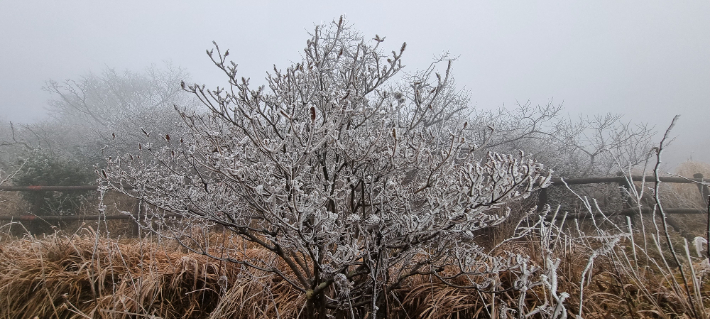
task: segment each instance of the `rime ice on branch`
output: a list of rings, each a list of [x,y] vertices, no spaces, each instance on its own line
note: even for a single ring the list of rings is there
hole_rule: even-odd
[[[114,157],[105,172],[105,183],[143,201],[143,216],[153,220],[143,225],[176,240],[195,252],[244,265],[246,270],[270,272],[283,278],[308,298],[307,310],[312,316],[340,312],[363,315],[383,307],[383,293],[404,284],[411,275],[426,274],[484,289],[487,284],[471,276],[483,271],[510,269],[515,262],[500,260],[492,265],[472,239],[475,231],[506,219],[491,209],[529,195],[532,190],[548,184],[549,172],[526,156],[491,153],[481,159],[472,156],[477,147],[467,120],[467,99],[452,86],[451,61],[442,59],[423,72],[403,77],[399,83],[391,83],[394,76],[400,72],[405,44],[385,54],[382,39],[367,40],[341,21],[314,29],[300,61],[284,70],[275,69],[267,77],[268,85],[252,89],[248,80],[237,75],[237,67],[218,46],[207,52],[215,65],[227,75],[229,86],[210,90],[204,86],[183,84],[183,88],[197,96],[208,109],[207,114],[180,113],[191,132],[184,136],[167,136],[163,145],[142,145],[136,154]],[[214,226],[233,235],[232,239],[213,247],[208,232]],[[170,220],[160,218],[165,213],[184,215],[184,219]],[[260,254],[249,253],[250,248],[259,248]]]

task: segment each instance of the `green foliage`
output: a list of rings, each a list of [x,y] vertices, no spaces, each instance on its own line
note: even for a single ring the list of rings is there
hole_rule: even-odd
[[[31,186],[35,185],[48,186],[68,186],[92,184],[95,179],[93,171],[77,161],[64,160],[42,152],[33,152],[26,160],[21,171],[13,179],[14,184],[18,186]],[[51,191],[22,191],[22,196],[31,206],[32,213],[42,216],[63,215],[74,215],[81,204],[87,197],[89,191],[65,191],[61,192]]]

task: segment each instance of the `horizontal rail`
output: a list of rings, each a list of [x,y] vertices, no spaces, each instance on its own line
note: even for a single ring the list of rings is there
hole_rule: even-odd
[[[636,209],[625,209],[617,213],[607,213],[609,214],[596,213],[592,214],[588,213],[566,214],[566,218],[564,214],[558,214],[556,218],[558,221],[564,218],[571,219],[576,219],[591,218],[592,216],[596,218],[601,217],[602,219],[605,215],[606,217],[621,216],[633,216],[638,215],[639,211],[636,207]],[[698,214],[708,214],[707,210],[702,209],[686,208],[664,208],[664,213],[669,214],[691,214],[689,215]],[[650,208],[642,208],[641,211],[642,214],[651,214],[654,210]],[[660,211],[656,210],[657,214],[660,215]]]
[[[90,191],[94,191],[98,189],[98,187],[94,185],[67,186],[42,186],[39,185],[35,186],[0,186],[0,191]]]
[[[35,185],[30,186],[0,186],[0,191],[94,191],[98,190],[98,186],[94,185],[63,186],[55,186]],[[134,188],[130,186],[123,186],[122,188],[125,190],[131,190]]]
[[[558,186],[566,184],[573,185],[604,183],[617,183],[623,185],[627,184],[629,179],[633,181],[638,181],[655,182],[656,176],[637,176],[594,177],[586,178],[576,178],[564,179],[564,184],[562,178],[551,178],[551,186]],[[49,186],[36,185],[32,186],[0,186],[0,191],[96,191],[99,187],[95,185],[61,186]],[[55,221],[86,220],[99,219],[100,215],[66,216],[42,216],[26,215],[24,216],[0,216],[0,221],[30,221],[34,220]],[[704,197],[709,193],[707,184],[708,180],[703,178],[701,174],[696,174],[695,178],[673,177],[659,177],[659,181],[667,183],[703,183],[706,185],[697,185]],[[677,208],[671,208],[663,210],[669,214],[705,214],[709,212],[699,209]],[[127,215],[101,216],[107,220],[130,219],[134,217]],[[617,214],[628,216],[638,214],[638,209],[625,209]],[[547,192],[544,188],[541,193],[541,201],[539,207],[542,207],[547,200]],[[572,215],[568,215],[567,218],[581,218],[588,217],[592,214],[576,214]],[[652,209],[644,208],[641,213],[647,214],[652,212]],[[173,214],[165,217],[177,217],[181,215]],[[126,189],[131,189],[130,185],[123,188]],[[601,216],[602,214],[593,214]]]
[[[663,211],[667,214],[707,214],[707,210],[702,209],[686,208],[664,208]],[[630,208],[628,209],[624,209],[619,213],[623,215],[629,215],[627,216],[638,214],[639,212],[638,208]],[[653,212],[653,208],[642,208],[641,211],[642,214],[649,214]],[[660,215],[660,211],[657,208],[656,212]]]
[[[0,186],[0,191],[94,191],[98,189],[98,186],[94,185],[64,186],[47,186],[37,185],[35,186]],[[617,176],[613,177],[602,177],[576,178],[564,179],[564,182],[569,185],[604,183],[618,183],[623,184],[627,182],[627,177],[623,176]],[[710,182],[710,180],[701,178],[667,177],[660,177],[660,182],[671,183],[695,183]],[[638,181],[655,182],[655,176],[631,176],[632,181]],[[554,186],[564,185],[561,178],[560,177],[550,179],[552,184]],[[124,186],[124,189],[132,189],[128,186]]]
[[[627,176],[617,176],[615,177],[601,177],[579,178],[564,179],[564,182],[569,185],[578,184],[612,183],[618,183],[622,184],[627,182]],[[659,177],[661,182],[672,183],[693,183],[710,182],[710,180],[701,178],[668,177]],[[655,182],[655,176],[630,176],[633,181]],[[561,178],[552,178],[551,183],[556,186],[560,185],[564,185]]]
[[[40,216],[32,215],[10,216],[0,216],[0,221],[35,221],[39,220],[50,221],[65,221],[88,220],[97,220],[100,218],[103,220],[111,220],[134,219],[134,216],[125,214],[123,215],[81,215],[59,216]],[[636,208],[632,209],[625,209],[617,213],[611,213],[607,214],[597,213],[591,214],[587,213],[575,214],[566,214],[568,219],[590,218],[592,215],[596,217],[610,217],[622,215],[627,216],[637,215],[640,211]],[[706,214],[708,213],[705,209],[685,208],[664,208],[665,214]],[[654,210],[650,208],[641,208],[641,214],[650,214]],[[166,218],[181,217],[185,217],[180,214],[167,214],[162,216]],[[557,220],[564,218],[564,214],[557,214]]]
[[[134,216],[126,215],[109,215],[105,216],[101,215],[81,215],[59,216],[39,216],[33,215],[11,216],[0,216],[0,221],[66,221],[89,220],[97,220],[101,217],[101,220],[111,220],[134,219]],[[179,214],[167,214],[162,216],[166,218],[179,217],[184,217]]]

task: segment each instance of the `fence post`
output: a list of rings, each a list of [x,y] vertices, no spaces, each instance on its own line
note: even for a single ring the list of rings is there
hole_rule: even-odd
[[[710,196],[710,188],[706,185],[698,183],[697,186],[702,198],[705,202],[707,205],[708,203],[708,196]],[[694,179],[699,179],[701,183],[702,182],[705,182],[704,177],[702,173],[695,173],[693,176]]]
[[[706,196],[707,206],[707,214],[708,218],[707,225],[707,234],[706,232],[707,238],[706,236],[707,250],[708,258],[710,258],[710,194],[707,198]]]

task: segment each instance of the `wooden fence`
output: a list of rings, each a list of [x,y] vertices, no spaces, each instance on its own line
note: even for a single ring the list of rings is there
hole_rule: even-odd
[[[631,177],[620,175],[612,177],[575,178],[569,179],[553,178],[551,181],[551,187],[557,187],[566,185],[598,184],[603,183],[616,183],[622,190],[622,196],[626,196],[630,188],[635,187],[632,182],[641,181],[655,183],[655,176],[631,176]],[[125,219],[133,219],[133,216],[127,215],[112,215],[108,216],[94,215],[48,216],[22,215],[24,216],[0,216],[0,221],[32,221],[36,220],[55,221],[94,220],[104,219],[108,220]],[[94,185],[82,185],[78,186],[0,186],[0,191],[95,191],[98,187]],[[659,178],[662,183],[695,183],[703,198],[708,202],[710,194],[710,189],[708,181],[703,178],[703,174],[694,174],[693,178],[675,177],[661,177]],[[708,214],[707,210],[688,208],[664,208],[664,211],[669,214]],[[549,201],[548,192],[549,188],[540,189],[538,200],[538,207],[542,208]],[[639,210],[634,208],[630,198],[627,198],[627,208],[621,210],[619,214],[626,215],[634,215],[639,213]],[[581,218],[589,214],[580,214],[578,215],[568,215],[567,218]],[[650,213],[653,209],[645,208],[640,211],[643,213]]]
[[[637,182],[642,181],[655,184],[656,180],[655,176],[626,176],[620,173],[613,177],[580,178],[574,179],[569,179],[553,178],[551,187],[569,185],[598,184],[605,183],[603,184],[613,183],[618,185],[622,196],[626,199],[625,202],[626,207],[620,210],[619,215],[633,216],[639,214],[639,209],[636,206],[632,198],[628,195],[631,188],[636,187],[633,182]],[[707,205],[710,201],[710,180],[705,180],[702,173],[695,173],[692,178],[678,177],[659,177],[660,183],[695,183],[701,196]],[[710,214],[710,210],[690,208],[664,208],[664,212],[668,214]],[[538,199],[538,208],[540,209],[549,202],[548,194],[550,187],[541,190]],[[567,218],[583,218],[589,216],[589,214],[573,214],[567,215]],[[645,214],[653,212],[653,208],[642,208],[640,212]]]

